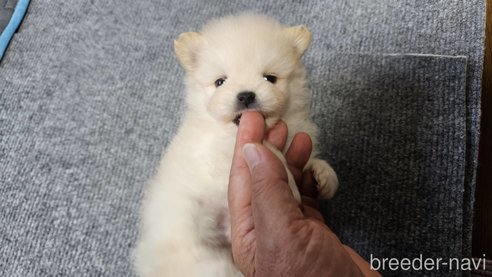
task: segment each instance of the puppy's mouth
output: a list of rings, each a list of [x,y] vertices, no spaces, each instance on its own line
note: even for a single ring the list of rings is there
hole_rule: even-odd
[[[240,121],[242,114],[241,112],[240,114],[239,114],[234,118],[232,122],[237,126],[239,126]]]
[[[235,117],[232,122],[237,126],[239,126],[241,118],[243,113],[247,111],[255,111],[261,113],[265,120],[267,117],[267,115],[263,112],[261,110],[251,109],[247,109],[239,112]]]

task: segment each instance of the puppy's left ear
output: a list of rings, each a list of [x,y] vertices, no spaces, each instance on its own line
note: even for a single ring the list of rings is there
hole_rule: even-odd
[[[200,48],[203,43],[203,39],[201,34],[197,32],[186,32],[180,34],[178,38],[174,42],[174,47],[176,55],[179,61],[185,70],[190,70],[194,68],[196,64],[198,52]]]
[[[294,43],[294,44],[299,55],[302,56],[307,49],[310,45],[312,37],[311,33],[307,27],[303,25],[298,25],[300,26],[287,27],[284,31],[289,38],[291,38]]]

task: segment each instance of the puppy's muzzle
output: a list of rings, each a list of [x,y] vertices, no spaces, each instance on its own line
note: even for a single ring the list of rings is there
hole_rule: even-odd
[[[233,120],[233,124],[239,125],[241,116],[242,116],[242,112],[246,110],[259,110],[259,106],[257,101],[256,100],[256,95],[254,92],[250,91],[244,91],[237,94],[237,112],[239,112]]]
[[[239,110],[251,108],[251,107],[256,101],[256,95],[254,92],[250,91],[242,91],[244,92],[240,92],[237,96],[238,106]]]

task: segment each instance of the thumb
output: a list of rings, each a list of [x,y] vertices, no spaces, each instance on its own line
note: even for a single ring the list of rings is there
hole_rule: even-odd
[[[258,239],[262,237],[268,238],[274,235],[274,230],[283,230],[288,227],[292,222],[303,218],[303,214],[296,201],[288,184],[288,180],[286,170],[281,161],[268,148],[261,144],[248,143],[243,146],[243,156],[247,163],[250,172],[252,185],[252,199],[251,201],[253,217],[255,228],[261,235],[256,238]]]

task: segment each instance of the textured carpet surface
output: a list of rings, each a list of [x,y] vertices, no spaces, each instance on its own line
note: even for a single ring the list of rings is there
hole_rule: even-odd
[[[325,142],[323,151],[325,158],[331,161],[339,176],[340,190],[328,210],[329,225],[347,244],[352,245],[366,257],[386,258],[425,257],[461,257],[463,249],[461,237],[463,233],[463,183],[465,172],[465,104],[466,58],[405,55],[350,55],[337,54],[324,58],[332,67],[318,74],[328,92],[315,90],[313,106],[315,120],[323,128],[321,136]],[[396,272],[386,271],[384,276],[415,276],[415,272]],[[446,276],[454,276],[450,271]],[[328,108],[331,113],[324,112]]]
[[[17,0],[9,0],[2,3],[0,1],[0,62],[10,41],[20,26],[28,8],[30,0],[22,0],[18,2]],[[7,24],[4,22],[7,21]]]
[[[64,1],[32,0],[22,27],[12,41],[0,66],[0,276],[133,276],[130,254],[137,235],[138,210],[143,189],[177,126],[183,105],[182,73],[172,51],[172,41],[182,31],[196,30],[211,17],[247,10],[259,11],[273,16],[285,24],[305,24],[313,30],[314,41],[305,58],[313,96],[314,117],[322,129],[323,155],[332,161],[341,178],[341,191],[330,206],[329,220],[335,231],[364,255],[400,257],[417,253],[445,256],[469,256],[473,183],[477,152],[479,97],[482,57],[484,2],[479,0],[388,1],[245,1],[97,1]],[[433,55],[384,55],[380,53],[420,53]],[[439,276],[441,272],[417,272],[416,275]],[[445,276],[460,275],[455,271]],[[384,275],[400,275],[393,271]]]

